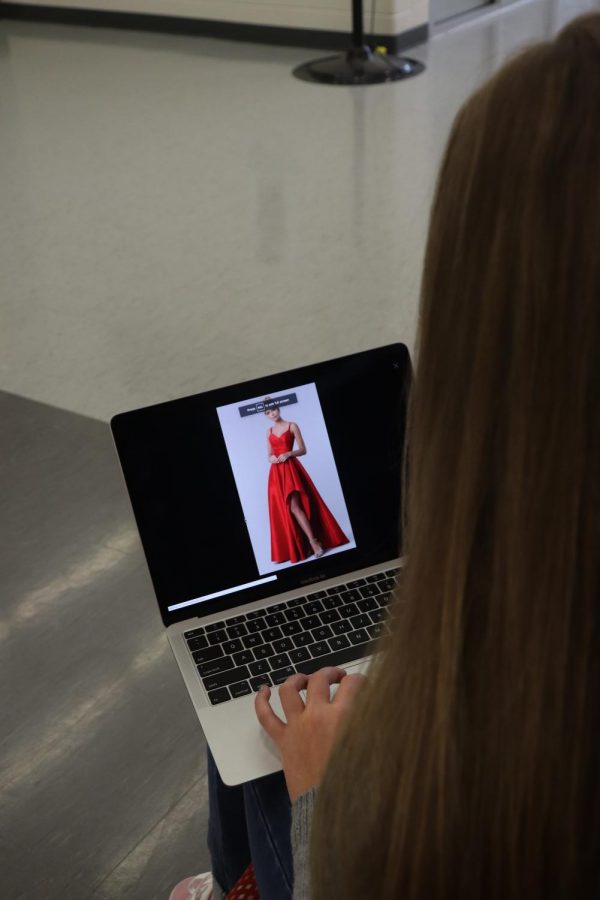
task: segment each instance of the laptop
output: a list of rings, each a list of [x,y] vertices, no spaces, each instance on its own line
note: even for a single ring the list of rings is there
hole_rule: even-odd
[[[282,770],[278,750],[256,719],[255,695],[262,683],[271,685],[271,707],[285,721],[277,687],[294,672],[310,674],[326,666],[341,666],[349,672],[367,672],[371,657],[390,632],[388,606],[402,564],[400,525],[401,470],[411,365],[407,346],[398,343],[123,413],[111,419],[112,432],[168,640],[224,784],[232,786]]]

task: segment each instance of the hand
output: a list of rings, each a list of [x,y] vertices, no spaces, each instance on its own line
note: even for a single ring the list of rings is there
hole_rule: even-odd
[[[271,455],[269,458],[269,461],[274,464],[275,463],[276,463],[280,460],[275,455]]]
[[[290,452],[285,452],[278,457],[278,461],[280,462],[284,462],[288,459],[290,458],[291,454]]]
[[[277,746],[281,756],[288,792],[292,803],[303,793],[320,783],[331,753],[336,735],[366,677],[359,673],[348,675],[342,668],[326,667],[309,676],[298,673],[290,677],[278,687],[281,704],[287,720],[287,724],[274,713],[269,702],[270,688],[260,690],[255,697],[256,714],[261,725]],[[330,702],[330,685],[339,682],[340,686]],[[307,700],[305,705],[299,692],[307,686]]]

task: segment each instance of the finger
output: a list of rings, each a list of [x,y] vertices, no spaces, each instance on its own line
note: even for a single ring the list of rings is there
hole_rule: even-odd
[[[270,693],[270,688],[267,686],[266,690],[258,691],[255,700],[255,709],[258,720],[262,727],[278,746],[283,734],[286,725],[273,711],[269,703]]]
[[[308,676],[298,673],[296,673],[285,680],[279,687],[279,694],[282,708],[285,713],[288,723],[291,717],[305,711],[305,707],[304,701],[300,695],[300,690],[305,689],[308,682]]]
[[[330,686],[335,683],[339,683],[346,675],[346,671],[337,667],[325,667],[311,675],[308,682],[307,695],[307,703],[316,699],[329,702],[330,698]]]
[[[341,705],[351,705],[357,695],[363,687],[367,680],[367,676],[361,673],[353,673],[347,675],[343,678],[332,702]]]

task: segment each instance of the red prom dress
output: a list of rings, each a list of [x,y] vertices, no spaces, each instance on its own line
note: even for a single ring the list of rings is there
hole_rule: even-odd
[[[273,562],[280,563],[289,561],[296,563],[314,555],[314,550],[290,509],[291,494],[297,492],[303,509],[311,526],[315,539],[319,541],[324,550],[335,548],[349,542],[300,461],[294,456],[282,463],[271,463],[268,482],[268,499],[271,534],[271,555]],[[273,455],[278,456],[292,450],[295,438],[290,426],[282,435],[275,435],[271,429],[269,439]]]

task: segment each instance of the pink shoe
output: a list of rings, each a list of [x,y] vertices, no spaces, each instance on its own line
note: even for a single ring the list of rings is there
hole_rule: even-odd
[[[211,872],[207,872],[183,880],[176,885],[169,896],[169,900],[213,900],[213,877]]]

